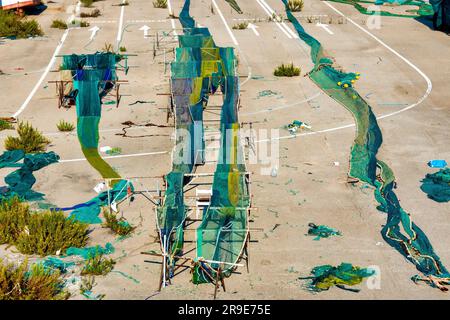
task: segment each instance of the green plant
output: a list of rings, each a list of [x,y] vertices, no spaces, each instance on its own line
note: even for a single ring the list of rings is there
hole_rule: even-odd
[[[34,264],[28,267],[27,259],[17,266],[12,263],[4,263],[0,258],[0,300],[63,300],[69,298],[70,294],[64,290],[64,282],[60,277],[59,271],[50,270],[46,268],[41,264]]]
[[[80,0],[81,4],[82,2],[83,7],[91,7],[94,1],[95,0]]]
[[[121,52],[126,52],[127,51],[126,47],[122,46],[119,48],[120,53]]]
[[[89,27],[90,23],[89,25],[89,22],[83,21],[84,20],[80,21],[80,27]]]
[[[117,5],[120,6],[128,6],[129,4],[128,0],[125,0],[125,1]]]
[[[69,122],[63,121],[65,120],[60,120],[60,121],[57,125],[58,130],[64,132],[69,132],[74,130],[75,129],[75,125]]]
[[[105,43],[103,48],[102,51],[104,52],[108,52],[112,53],[114,52],[113,45],[110,43]]]
[[[274,75],[278,77],[288,77],[299,76],[300,74],[300,68],[293,65],[293,63],[289,64],[282,64],[275,69],[274,71]]]
[[[85,12],[80,13],[80,17],[83,18],[89,18],[87,17],[93,18],[101,16],[101,13],[99,9],[96,9],[92,10],[93,11],[87,13]]]
[[[62,20],[58,19],[52,21],[51,28],[63,29],[67,29],[68,28],[67,23]]]
[[[5,120],[1,119],[0,120],[0,131],[4,130],[13,129],[14,129],[14,126],[9,122]]]
[[[167,8],[167,0],[155,0],[157,1],[153,1],[153,6],[156,8]]]
[[[43,136],[44,135],[27,122],[20,122],[18,126],[17,131],[19,137],[7,136],[4,143],[5,149],[10,151],[13,150],[24,150],[25,153],[33,153],[42,152],[46,150],[47,145],[51,143],[50,140]]]
[[[15,245],[18,250],[24,254],[38,254],[42,256],[63,252],[69,247],[84,247],[88,239],[88,225],[71,219],[67,219],[61,211],[49,211],[35,212],[31,211],[28,205],[24,203],[17,197],[0,201],[0,244],[8,244]]]
[[[102,254],[99,254],[94,256],[87,259],[81,272],[81,275],[105,275],[112,271],[116,262],[112,259],[110,259],[104,258]]]
[[[0,10],[0,37],[11,37],[24,38],[28,37],[41,36],[44,34],[38,22],[34,19],[30,20],[23,18],[12,12]]]
[[[293,12],[299,12],[303,10],[304,5],[304,1],[302,0],[289,0],[288,3],[289,10]]]
[[[232,28],[236,30],[242,30],[247,29],[248,25],[248,22],[244,22],[236,24],[232,27]]]
[[[105,222],[101,225],[104,226],[102,227],[109,228],[116,234],[123,236],[129,235],[135,228],[136,227],[131,226],[127,221],[123,219],[121,220],[118,219],[115,213],[110,213],[108,209],[103,209],[103,217],[105,218]]]

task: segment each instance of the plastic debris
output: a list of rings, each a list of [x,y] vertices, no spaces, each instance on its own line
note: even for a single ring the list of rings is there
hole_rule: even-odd
[[[109,146],[103,146],[105,147],[100,147],[100,151],[105,153],[113,148]]]
[[[428,166],[432,168],[445,168],[447,166],[447,162],[444,160],[431,160],[428,162]]]
[[[278,167],[276,166],[274,166],[271,171],[271,176],[273,177],[277,177],[278,173]]]
[[[291,134],[295,134],[298,130],[299,129],[311,129],[311,126],[303,122],[298,120],[294,120],[292,123],[287,125],[286,127],[289,131]]]
[[[117,155],[121,154],[122,150],[122,149],[118,147],[113,147],[115,148],[112,148],[106,151],[106,154],[111,155]]]
[[[319,240],[322,238],[327,238],[331,236],[336,235],[340,236],[341,235],[340,231],[337,230],[329,227],[325,225],[317,225],[313,223],[309,223],[308,226],[309,226],[308,235],[313,236],[317,236],[312,240]]]
[[[94,191],[97,193],[100,193],[104,188],[107,185],[103,182],[102,182],[98,184],[94,187]]]

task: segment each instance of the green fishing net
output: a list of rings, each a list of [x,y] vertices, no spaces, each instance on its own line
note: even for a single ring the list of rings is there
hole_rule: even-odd
[[[8,186],[0,188],[0,200],[9,198],[17,195],[21,198],[27,201],[33,201],[42,200],[44,195],[40,193],[33,191],[32,188],[36,181],[33,172],[41,169],[51,164],[59,161],[59,156],[53,152],[30,154],[26,154],[21,150],[15,150],[11,151],[5,151],[0,157],[0,168],[8,167],[19,168],[5,176],[5,181]],[[18,162],[23,159],[22,163]]]
[[[331,287],[336,286],[342,289],[348,289],[344,286],[353,286],[361,283],[366,278],[375,274],[375,271],[370,269],[357,267],[349,263],[342,263],[336,267],[329,265],[323,265],[315,267],[311,271],[312,276],[308,277],[300,277],[299,279],[305,280],[309,279],[308,289],[315,292],[319,292],[329,290]],[[352,291],[360,291],[357,289],[352,289]]]
[[[429,198],[435,201],[440,202],[446,202],[450,201],[450,168],[445,168],[431,174],[427,174],[425,178],[422,181],[421,190],[426,193]]]
[[[337,235],[341,235],[341,233],[337,230],[329,227],[325,225],[317,225],[313,223],[309,223],[308,235],[316,237],[312,240],[319,240],[322,238],[327,238],[331,236]]]

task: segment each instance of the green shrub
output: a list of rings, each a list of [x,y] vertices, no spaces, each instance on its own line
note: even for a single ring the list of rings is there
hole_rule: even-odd
[[[80,21],[80,27],[89,27],[90,26],[89,22],[84,21]]]
[[[52,21],[51,28],[63,29],[67,29],[68,28],[67,23],[62,20],[58,19]]]
[[[123,236],[129,235],[135,228],[136,227],[131,226],[127,221],[118,219],[115,213],[110,213],[108,209],[103,209],[103,214],[105,221],[102,225],[103,227],[108,228],[109,228],[116,234]]]
[[[87,260],[86,261],[82,271],[81,270],[81,275],[105,275],[109,273],[109,272],[113,270],[115,263],[114,259],[110,259],[104,258],[102,254],[98,255],[96,255],[92,257],[91,257]]]
[[[241,23],[236,24],[231,28],[238,30],[242,30],[247,29],[248,25],[248,23],[247,22],[243,22]]]
[[[304,5],[304,1],[302,0],[289,0],[288,2],[288,6],[290,10],[290,11],[295,12],[299,12],[303,10]]]
[[[127,51],[126,47],[122,46],[119,48],[120,53],[121,52],[126,52]]]
[[[80,12],[80,17],[83,18],[89,18],[87,17],[93,18],[101,16],[101,13],[99,9],[94,9],[93,11],[86,13],[82,12],[81,14]]]
[[[26,260],[17,266],[11,263],[5,263],[0,259],[0,300],[60,300],[67,299],[70,294],[64,290],[64,282],[60,277],[59,271],[46,269],[42,264],[34,264],[29,268]]]
[[[20,17],[12,12],[0,10],[0,37],[11,37],[24,38],[37,36],[41,36],[44,34],[38,22],[34,19],[30,20]]]
[[[5,149],[10,151],[13,150],[24,150],[25,153],[33,153],[42,152],[46,150],[47,145],[51,143],[50,140],[43,136],[43,134],[36,129],[32,127],[32,125],[27,122],[20,122],[18,126],[17,131],[19,137],[7,136],[4,143]]]
[[[91,7],[94,1],[95,0],[80,0],[81,4],[82,2],[83,7]]]
[[[60,121],[57,125],[58,130],[64,132],[69,132],[74,130],[75,129],[75,125],[69,122],[63,121],[65,120],[60,120]]]
[[[67,219],[61,211],[51,211],[33,212],[26,203],[22,203],[17,196],[8,200],[2,200],[0,204],[0,244],[8,244],[15,245],[18,250],[24,254],[38,254],[42,256],[56,254],[58,250],[62,253],[69,247],[84,247],[88,239],[88,225],[79,222],[72,219]]]
[[[5,120],[1,119],[0,120],[0,131],[4,130],[13,129],[14,129],[14,126],[9,122]]]
[[[157,1],[153,1],[153,6],[156,8],[167,8],[167,0],[155,0]]]
[[[110,43],[106,43],[106,41],[102,50],[104,52],[108,52],[112,53],[114,52],[113,45]]]
[[[292,62],[291,64],[286,64],[288,65],[283,64],[277,67],[274,72],[274,75],[278,77],[288,77],[299,76],[300,74],[300,68],[294,66]]]

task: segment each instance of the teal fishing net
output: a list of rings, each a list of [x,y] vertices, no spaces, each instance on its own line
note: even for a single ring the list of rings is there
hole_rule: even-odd
[[[332,236],[342,235],[341,234],[338,230],[331,228],[325,225],[317,225],[313,223],[309,223],[308,235],[310,236],[314,236],[316,237],[312,240],[319,240],[322,238],[328,238]]]
[[[357,267],[349,263],[342,263],[336,267],[329,265],[323,265],[315,267],[311,271],[312,276],[306,277],[301,277],[298,279],[309,280],[308,289],[315,292],[319,292],[328,290],[335,285],[339,288],[354,291],[359,291],[359,289],[349,289],[345,286],[353,286],[361,283],[366,278],[374,275],[375,271],[370,269]]]
[[[421,190],[426,193],[429,198],[437,202],[446,202],[450,201],[450,168],[444,168],[435,173],[427,174],[425,178],[422,181]]]
[[[36,181],[33,172],[41,169],[53,163],[56,163],[60,159],[58,155],[53,152],[30,154],[26,154],[21,150],[15,150],[11,151],[5,151],[0,157],[0,168],[8,167],[19,168],[5,176],[5,181],[7,186],[0,188],[0,199],[7,199],[16,195],[27,201],[35,201],[43,199],[44,194],[33,191],[32,188]],[[18,162],[23,159],[22,163]]]

